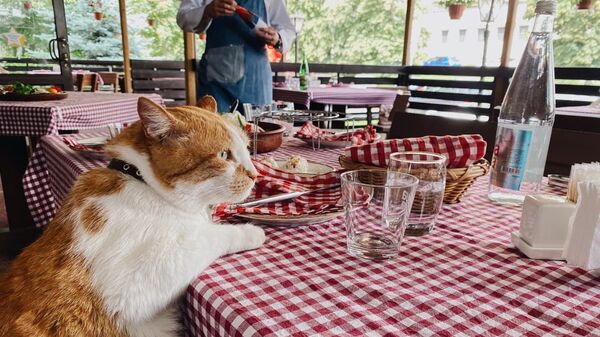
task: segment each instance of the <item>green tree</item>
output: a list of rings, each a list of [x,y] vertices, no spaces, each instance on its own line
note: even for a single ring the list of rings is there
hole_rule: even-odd
[[[322,0],[290,0],[287,5],[290,13],[301,12],[305,18],[300,41],[303,50],[311,62],[330,63],[363,64],[400,64],[402,59],[403,40],[406,4],[404,0],[350,0],[331,2],[326,2]]]
[[[555,21],[555,29],[554,50],[555,64],[558,66],[600,66],[600,4],[595,0],[596,10],[582,11],[577,9],[576,5],[578,1],[571,0],[567,1],[558,1],[557,11]],[[533,18],[534,14],[535,0],[528,0],[528,9],[527,16]]]

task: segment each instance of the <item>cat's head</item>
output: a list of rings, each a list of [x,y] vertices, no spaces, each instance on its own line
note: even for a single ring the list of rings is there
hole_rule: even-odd
[[[236,203],[248,197],[253,186],[257,173],[252,163],[247,149],[248,137],[241,129],[216,112],[216,102],[212,97],[206,96],[199,102],[199,107],[187,106],[166,109],[145,98],[139,98],[138,105],[139,121],[133,124],[110,142],[108,149],[113,156],[128,162],[138,167],[145,181],[170,202],[187,210],[192,210],[197,207],[225,202]]]

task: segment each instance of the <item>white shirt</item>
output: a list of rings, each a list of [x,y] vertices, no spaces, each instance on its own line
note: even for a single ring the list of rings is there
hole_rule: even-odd
[[[266,23],[277,30],[281,38],[282,46],[281,51],[284,53],[289,50],[295,38],[295,29],[287,12],[285,4],[282,0],[264,0],[267,14]],[[177,23],[184,31],[198,33],[206,31],[210,25],[211,20],[202,21],[205,7],[210,4],[213,0],[182,0],[179,9],[177,16]]]

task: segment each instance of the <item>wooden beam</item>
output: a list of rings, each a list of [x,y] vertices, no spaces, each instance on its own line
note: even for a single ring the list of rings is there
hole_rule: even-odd
[[[403,66],[409,65],[411,55],[410,51],[411,49],[412,33],[416,0],[407,0],[407,5],[405,21],[404,42],[403,54],[402,61]]]
[[[503,45],[500,64],[501,67],[507,67],[510,61],[510,56],[512,45],[513,36],[517,17],[517,12],[519,0],[509,0],[508,5],[508,11],[505,26]]]
[[[120,21],[122,37],[123,58],[124,84],[124,88],[126,93],[131,93],[132,91],[131,69],[130,58],[130,53],[128,35],[127,22],[126,5],[125,0],[119,0]]]
[[[195,33],[185,32],[184,34],[185,74],[186,101],[188,105],[196,105],[197,100],[196,93],[196,74],[194,61],[195,63],[196,60]]]

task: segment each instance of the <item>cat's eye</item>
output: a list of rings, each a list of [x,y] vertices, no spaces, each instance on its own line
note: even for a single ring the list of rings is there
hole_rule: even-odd
[[[228,151],[221,151],[218,155],[219,158],[223,160],[227,160],[229,157],[229,155]]]

